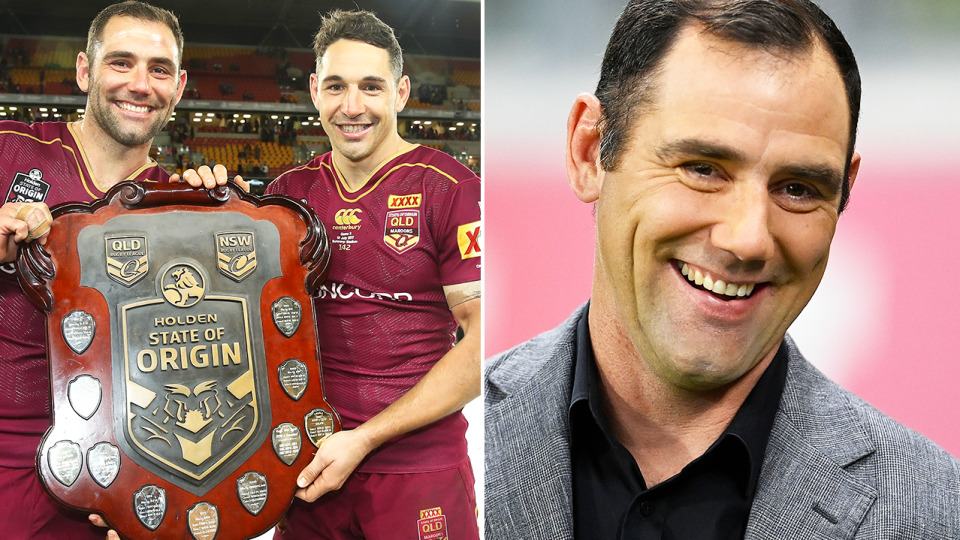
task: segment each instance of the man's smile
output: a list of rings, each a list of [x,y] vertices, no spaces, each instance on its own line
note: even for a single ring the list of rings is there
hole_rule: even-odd
[[[369,128],[373,124],[338,124],[337,126],[342,132],[350,134],[359,133],[364,131]]]
[[[711,292],[725,299],[747,298],[751,296],[756,288],[757,284],[751,282],[739,283],[728,282],[715,277],[705,270],[694,267],[683,261],[676,261],[675,263],[683,276],[696,288]]]
[[[114,104],[119,108],[125,111],[140,114],[147,114],[153,111],[155,109],[153,107],[146,105],[140,105],[126,101],[115,101]]]

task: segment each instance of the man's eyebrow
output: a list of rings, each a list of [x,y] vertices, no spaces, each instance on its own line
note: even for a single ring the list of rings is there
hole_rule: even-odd
[[[681,157],[700,157],[725,161],[740,162],[748,161],[745,154],[734,148],[720,144],[698,139],[683,139],[666,143],[656,148],[656,155],[663,160]]]
[[[103,60],[106,61],[117,59],[134,59],[137,57],[133,52],[118,50],[116,51],[110,51],[103,56]],[[171,71],[176,71],[176,65],[173,60],[167,57],[159,56],[161,57],[156,57],[150,58],[149,62],[152,64],[158,64],[167,68]]]
[[[388,81],[381,77],[374,76],[370,75],[363,78],[362,81],[371,82],[385,83]],[[323,79],[323,82],[340,82],[344,81],[343,77],[338,75],[329,75]]]

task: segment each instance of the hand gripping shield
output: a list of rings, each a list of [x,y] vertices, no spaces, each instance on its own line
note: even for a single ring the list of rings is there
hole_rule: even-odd
[[[126,538],[225,540],[248,538],[271,528],[280,518],[294,496],[296,478],[324,438],[340,428],[340,419],[324,397],[310,296],[327,276],[330,254],[326,233],[313,212],[287,197],[249,195],[231,183],[208,191],[183,185],[127,182],[115,186],[102,200],[87,204],[65,204],[53,209],[54,222],[46,247],[33,242],[21,247],[17,262],[19,282],[33,303],[46,312],[53,421],[37,453],[37,470],[48,493],[67,507],[100,514]]]

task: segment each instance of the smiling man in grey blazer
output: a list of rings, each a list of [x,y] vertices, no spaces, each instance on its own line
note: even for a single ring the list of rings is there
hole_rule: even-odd
[[[568,119],[567,172],[576,197],[595,206],[597,240],[591,300],[558,328],[489,361],[485,370],[486,540],[516,539],[699,538],[960,538],[960,463],[929,441],[893,421],[827,379],[805,360],[785,332],[820,285],[837,222],[857,177],[861,157],[854,150],[860,98],[859,72],[851,49],[832,21],[808,0],[633,0],[624,10],[609,41],[596,94],[578,96]]]

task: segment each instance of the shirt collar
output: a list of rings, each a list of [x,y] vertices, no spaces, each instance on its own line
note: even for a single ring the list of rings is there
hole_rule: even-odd
[[[750,475],[746,491],[751,497],[757,486],[767,444],[786,379],[788,363],[788,355],[785,343],[781,342],[773,360],[761,376],[728,426],[711,448],[727,437],[737,437],[748,451],[750,466]],[[602,405],[599,381],[588,323],[589,303],[577,326],[574,364],[574,377],[569,415],[572,421],[574,407],[584,407],[579,402],[585,402],[594,420],[605,433],[612,437]]]

